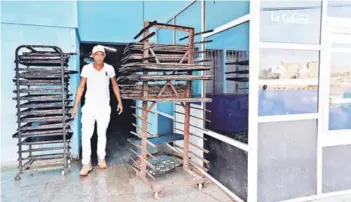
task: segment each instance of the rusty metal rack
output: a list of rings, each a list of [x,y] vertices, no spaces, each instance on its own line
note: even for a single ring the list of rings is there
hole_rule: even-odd
[[[70,74],[78,73],[67,69],[70,57],[76,53],[63,53],[59,47],[55,46],[29,45],[22,45],[17,48],[15,54],[15,69],[16,75],[14,80],[16,88],[13,92],[17,95],[13,98],[17,103],[17,121],[18,127],[16,132],[12,137],[18,139],[18,163],[19,161],[18,172],[14,180],[20,180],[22,173],[42,170],[55,169],[62,169],[63,176],[69,171],[71,155],[70,150],[70,140],[72,136],[72,132],[70,128],[70,122],[72,119],[69,112],[72,99],[68,91],[69,79]]]
[[[190,142],[190,102],[210,102],[211,99],[203,97],[191,97],[191,82],[197,80],[208,80],[212,77],[208,75],[193,75],[193,71],[205,71],[211,69],[210,65],[194,64],[195,49],[194,44],[194,28],[146,21],[144,21],[144,27],[134,39],[136,39],[142,35],[144,37],[138,42],[127,45],[124,51],[123,63],[119,71],[122,75],[117,78],[120,84],[122,98],[142,101],[142,108],[134,107],[142,110],[142,116],[134,115],[143,122],[141,126],[133,124],[136,128],[140,130],[141,134],[130,132],[137,137],[128,139],[129,142],[136,147],[139,152],[132,150],[134,158],[131,157],[129,162],[139,178],[152,190],[156,199],[162,198],[164,189],[174,187],[181,187],[187,185],[198,185],[200,189],[207,180],[199,170],[206,172],[207,169],[196,163],[190,158],[189,154],[193,154],[189,148],[189,145],[195,145]],[[177,133],[159,136],[151,134],[147,129],[149,123],[147,119],[156,102],[162,102],[164,101],[181,103],[184,108],[184,128],[183,133]],[[165,29],[186,32],[188,33],[188,43],[184,45],[149,43],[149,39],[155,34],[149,34],[151,29]],[[159,185],[151,181],[157,177],[174,170],[181,166],[189,174],[195,178],[190,181],[184,181],[177,184]],[[158,147],[164,143],[171,152],[159,152]],[[184,140],[184,147],[171,146],[172,142]],[[156,149],[156,152],[148,152],[149,147]],[[152,103],[148,107],[148,102]]]

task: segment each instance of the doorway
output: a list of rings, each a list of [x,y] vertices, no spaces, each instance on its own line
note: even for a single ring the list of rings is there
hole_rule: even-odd
[[[106,159],[109,164],[124,164],[123,160],[128,146],[127,139],[132,136],[129,131],[133,131],[136,129],[132,127],[132,123],[136,121],[133,112],[135,115],[135,109],[131,108],[131,106],[135,106],[135,101],[131,100],[122,100],[124,110],[122,114],[118,116],[117,107],[117,100],[110,83],[110,99],[111,113],[110,122],[106,133],[107,137],[106,155]],[[114,52],[106,50],[105,63],[112,65],[114,67],[116,74],[116,78],[118,78],[119,74],[118,70],[121,65],[121,61],[126,44],[117,44],[95,43],[80,43],[80,70],[82,70],[83,66],[92,62],[92,58],[90,58],[91,53],[94,46],[99,44],[118,50]],[[97,146],[97,126],[95,122],[95,128],[94,133],[91,139],[91,147],[92,151],[91,156],[93,165],[97,163],[97,152],[96,154]],[[81,106],[83,106],[85,101],[85,91],[81,101]],[[80,158],[82,153],[82,148],[80,148]]]

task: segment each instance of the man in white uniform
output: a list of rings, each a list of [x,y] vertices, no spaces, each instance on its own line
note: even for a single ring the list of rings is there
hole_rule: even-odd
[[[116,80],[114,68],[111,65],[104,63],[105,53],[104,46],[98,45],[93,48],[91,57],[93,57],[94,61],[93,63],[85,65],[82,70],[80,84],[77,91],[73,110],[71,115],[75,116],[77,112],[77,108],[85,89],[85,84],[87,84],[87,90],[85,98],[85,104],[82,109],[82,163],[83,165],[79,175],[86,176],[92,170],[91,159],[91,147],[90,140],[93,134],[95,121],[97,122],[98,143],[97,144],[98,164],[99,168],[103,169],[107,168],[105,159],[106,151],[106,132],[110,119],[111,108],[110,107],[110,94],[109,87],[110,79],[112,84],[114,93],[117,98],[118,102],[117,112],[122,113],[123,109],[119,88]]]

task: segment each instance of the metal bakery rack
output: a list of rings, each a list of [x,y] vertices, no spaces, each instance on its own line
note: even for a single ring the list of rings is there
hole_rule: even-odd
[[[136,151],[131,149],[132,154],[136,158],[130,158],[130,163],[136,174],[152,191],[156,199],[162,198],[164,189],[174,187],[181,187],[187,185],[199,185],[200,190],[207,180],[199,170],[206,172],[206,168],[195,161],[194,158],[204,163],[209,162],[190,150],[195,148],[208,153],[208,151],[190,142],[190,125],[190,103],[199,102],[208,102],[212,99],[201,97],[191,97],[191,82],[197,80],[207,80],[212,77],[209,75],[194,75],[193,71],[205,71],[210,69],[210,65],[194,64],[195,44],[207,42],[194,42],[194,36],[202,33],[194,33],[194,28],[181,26],[158,23],[157,21],[150,22],[146,21],[143,28],[134,39],[136,39],[142,35],[143,37],[139,42],[129,44],[125,49],[124,54],[123,63],[119,71],[122,75],[118,78],[121,88],[121,98],[142,101],[142,107],[134,107],[142,111],[142,116],[134,114],[134,116],[142,122],[141,126],[133,124],[142,133],[130,132],[137,137],[128,139],[128,141],[136,147]],[[181,103],[184,108],[184,126],[183,133],[176,133],[159,136],[149,133],[148,128],[148,115],[152,110],[156,102],[165,102]],[[165,29],[184,32],[190,34],[182,39],[188,39],[188,43],[184,45],[149,43],[149,39],[156,34],[153,32],[149,33],[151,29]],[[180,166],[193,178],[189,181],[184,181],[174,184],[163,185],[155,183],[156,178],[175,169]],[[163,144],[172,152],[158,152],[158,148]],[[172,143],[183,140],[183,148]],[[149,151],[153,149],[157,153]],[[150,107],[147,103],[151,103]]]
[[[18,168],[18,172],[15,179],[20,181],[22,173],[27,172],[51,169],[61,169],[64,176],[69,170],[71,157],[70,150],[70,140],[72,136],[72,132],[70,129],[70,122],[72,119],[69,112],[72,95],[68,91],[69,79],[70,75],[78,72],[68,70],[69,57],[75,53],[63,53],[59,47],[55,46],[29,45],[21,45],[16,49],[15,56],[15,67],[16,75],[14,81],[17,89],[13,92],[17,95],[13,99],[17,101],[17,121],[18,127],[16,132],[12,137],[18,139],[18,160],[19,164]]]

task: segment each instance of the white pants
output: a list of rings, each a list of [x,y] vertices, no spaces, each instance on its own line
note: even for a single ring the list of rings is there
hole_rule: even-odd
[[[81,118],[82,126],[82,164],[86,164],[90,163],[91,157],[91,141],[90,141],[94,131],[95,121],[97,122],[97,132],[98,136],[97,149],[97,154],[99,159],[104,159],[106,154],[106,132],[110,119],[111,109],[109,105],[99,106],[93,106],[85,104],[82,109],[82,120]]]

